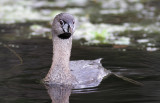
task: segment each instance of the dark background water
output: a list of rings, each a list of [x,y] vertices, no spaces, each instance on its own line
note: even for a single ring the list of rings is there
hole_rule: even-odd
[[[137,30],[139,31],[128,30],[121,32],[115,35],[126,36],[131,39],[131,44],[129,45],[111,44],[113,43],[105,44],[85,45],[81,45],[81,41],[73,41],[73,46],[72,51],[71,60],[90,60],[99,58],[103,58],[102,63],[104,67],[118,74],[131,78],[140,82],[144,84],[143,86],[138,86],[118,78],[112,75],[102,81],[99,87],[76,90],[73,90],[70,96],[70,103],[138,103],[160,103],[160,53],[159,49],[160,39],[160,33],[153,27],[153,31]],[[31,37],[28,35],[31,33],[30,26],[34,24],[42,25],[49,27],[48,24],[49,21],[36,21],[32,21],[22,22],[18,22],[11,24],[0,24],[0,103],[50,103],[51,100],[44,85],[41,83],[41,79],[43,79],[47,73],[50,67],[52,58],[52,41],[46,37],[41,36]],[[123,26],[124,23],[134,23],[138,26],[144,26],[151,25],[156,23],[158,28],[160,19],[158,19],[159,13],[159,0],[142,0],[144,7],[145,8],[141,10],[136,12],[132,10],[132,3],[128,2],[128,5],[131,5],[130,8],[125,8],[130,11],[120,14],[100,14],[99,11],[104,8],[100,7],[105,3],[108,3],[115,0],[101,0],[104,2],[98,2],[94,1],[88,2],[84,5],[67,5],[63,7],[56,6],[47,6],[37,7],[36,10],[41,10],[45,9],[54,10],[60,10],[69,8],[73,9],[80,8],[85,8],[82,14],[78,14],[77,16],[88,17],[85,15],[90,15],[89,21],[94,24],[104,23],[109,24],[114,24],[118,25]],[[5,45],[16,52],[23,60],[23,64],[19,65],[20,61]],[[149,40],[148,42],[140,43],[137,42],[138,39],[145,39]],[[151,16],[150,13],[154,13],[154,16]],[[154,6],[155,10],[153,12],[152,9]],[[142,16],[141,18],[136,16],[138,15]],[[113,7],[108,7],[107,10],[111,8]],[[153,44],[148,46],[148,43]],[[149,46],[150,50],[147,49]],[[148,10],[146,14],[146,10]],[[139,2],[135,3],[138,4]]]
[[[141,102],[146,103],[160,103],[160,88],[159,90],[160,82],[160,69],[159,71],[160,63],[159,61],[160,57],[160,51],[154,52],[150,52],[128,48],[125,52],[120,49],[115,49],[107,47],[81,46],[74,45],[72,52],[71,60],[88,59],[94,59],[98,58],[103,57],[102,63],[104,67],[113,71],[114,72],[122,75],[136,80],[144,84],[144,86],[137,86],[133,84],[129,83],[118,78],[113,76],[108,77],[102,82],[100,86],[93,88],[83,89],[78,92],[71,94],[70,99],[70,103],[86,103],[90,102],[95,103],[139,103]],[[3,103],[47,103],[51,102],[46,89],[45,89],[44,85],[40,83],[40,79],[44,78],[50,67],[52,55],[52,44],[51,40],[45,39],[41,39],[37,38],[39,39],[35,39],[16,41],[11,42],[19,45],[19,49],[13,49],[19,54],[20,54],[23,59],[23,64],[15,68],[13,67],[19,64],[19,60],[9,51],[4,47],[0,46],[0,62],[1,60],[0,69],[0,102]]]

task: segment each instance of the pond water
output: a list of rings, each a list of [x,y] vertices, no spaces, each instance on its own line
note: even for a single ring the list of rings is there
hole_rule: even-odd
[[[50,0],[43,1],[39,0],[23,0],[15,2],[8,0],[0,0],[0,12],[1,10],[0,19],[0,103],[51,103],[51,99],[55,99],[58,103],[62,103],[63,99],[71,103],[146,103],[160,103],[160,35],[160,10],[159,5],[160,1],[156,0],[142,0],[141,2],[137,0],[100,0],[102,1],[95,0],[88,2],[85,0],[79,0],[82,2],[75,2],[75,0],[71,0],[68,2],[61,0],[54,1]],[[123,80],[112,75],[104,79],[98,87],[74,90],[72,90],[68,87],[55,86],[54,87],[46,87],[40,82],[46,75],[50,67],[52,58],[52,43],[50,31],[50,23],[54,16],[60,12],[68,12],[74,14],[79,21],[79,27],[77,27],[73,43],[71,58],[71,60],[91,60],[99,58],[103,58],[102,65],[113,72],[143,83],[143,86],[138,86]],[[58,98],[54,95],[59,93]],[[17,55],[19,55],[19,60]]]
[[[94,59],[98,58],[103,57],[102,63],[104,67],[114,72],[122,75],[136,80],[144,84],[143,86],[137,86],[122,80],[116,77],[112,76],[109,77],[104,80],[103,81],[100,86],[94,88],[90,88],[77,90],[73,90],[70,99],[70,103],[114,103],[158,103],[160,102],[160,88],[159,90],[160,82],[160,60],[159,62],[160,56],[160,51],[154,52],[150,52],[129,48],[127,48],[125,52],[123,49],[116,49],[109,47],[84,46],[73,45],[71,60],[88,59]],[[38,38],[35,39],[15,41],[10,41],[10,44],[19,45],[19,48],[14,49],[23,59],[23,64],[16,67],[15,66],[20,63],[16,56],[12,53],[6,48],[2,46],[0,48],[0,80],[0,102],[3,103],[50,103],[51,101],[47,92],[44,85],[40,83],[40,79],[44,78],[50,67],[52,55],[52,44],[51,40]]]

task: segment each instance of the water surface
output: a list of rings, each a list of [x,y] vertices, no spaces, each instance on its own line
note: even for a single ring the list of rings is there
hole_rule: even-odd
[[[70,98],[70,103],[79,103],[83,102],[86,103],[90,102],[95,103],[137,103],[141,102],[148,103],[160,103],[160,88],[159,90],[160,83],[160,69],[159,71],[160,63],[159,61],[160,57],[160,51],[153,52],[149,52],[128,47],[125,51],[122,49],[117,49],[110,47],[85,46],[73,45],[71,60],[88,59],[94,59],[98,58],[103,57],[102,63],[105,68],[109,69],[114,72],[122,75],[136,80],[143,83],[145,86],[137,86],[133,84],[129,83],[118,78],[113,76],[107,77],[109,78],[104,79],[100,86],[92,88],[77,90],[72,91]],[[34,38],[36,39],[14,41],[10,41],[10,43],[15,45],[19,45],[19,48],[13,48],[23,59],[23,64],[17,67],[15,67],[19,62],[16,56],[11,53],[8,49],[2,46],[0,48],[0,63],[1,61],[0,68],[0,102],[7,103],[47,103],[51,102],[50,98],[44,85],[40,83],[40,79],[44,78],[50,67],[52,55],[52,44],[51,40],[46,39]]]

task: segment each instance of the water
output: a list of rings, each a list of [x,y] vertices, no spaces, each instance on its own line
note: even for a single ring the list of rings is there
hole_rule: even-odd
[[[115,49],[111,47],[82,46],[75,45],[77,44],[73,45],[71,60],[88,59],[94,59],[98,58],[103,57],[102,63],[104,67],[113,71],[114,72],[122,75],[136,80],[144,84],[144,86],[137,86],[122,80],[116,77],[112,76],[109,77],[104,80],[103,81],[100,86],[94,88],[90,88],[77,90],[73,90],[70,99],[70,103],[91,103],[136,103],[160,103],[160,88],[159,90],[160,83],[160,69],[159,71],[160,63],[159,61],[160,57],[160,51],[153,52],[149,52],[141,50],[130,48],[126,48],[126,52],[122,49]],[[6,48],[2,46],[0,48],[0,69],[0,102],[3,103],[47,103],[51,103],[51,100],[44,85],[40,83],[40,79],[44,78],[49,69],[51,63],[52,53],[52,44],[51,40],[45,39],[36,38],[34,39],[14,41],[10,41],[11,44],[19,45],[19,48],[13,48],[23,59],[23,64],[19,66],[15,67],[20,61]]]

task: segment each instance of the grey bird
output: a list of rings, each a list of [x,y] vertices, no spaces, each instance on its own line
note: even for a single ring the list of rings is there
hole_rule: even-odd
[[[72,85],[74,89],[75,88],[82,88],[95,87],[99,85],[103,78],[111,74],[111,71],[104,68],[101,63],[100,64],[101,59],[91,60],[84,60],[70,61],[70,57],[72,45],[72,37],[74,33],[75,29],[75,21],[74,17],[70,14],[66,13],[59,13],[54,19],[52,25],[52,31],[53,49],[53,53],[52,64],[50,69],[47,75],[44,79],[44,83],[47,84],[51,84],[68,85]],[[129,78],[121,78],[126,80]],[[135,82],[137,81],[133,81],[127,80],[131,82]],[[120,78],[123,76],[119,76]]]

